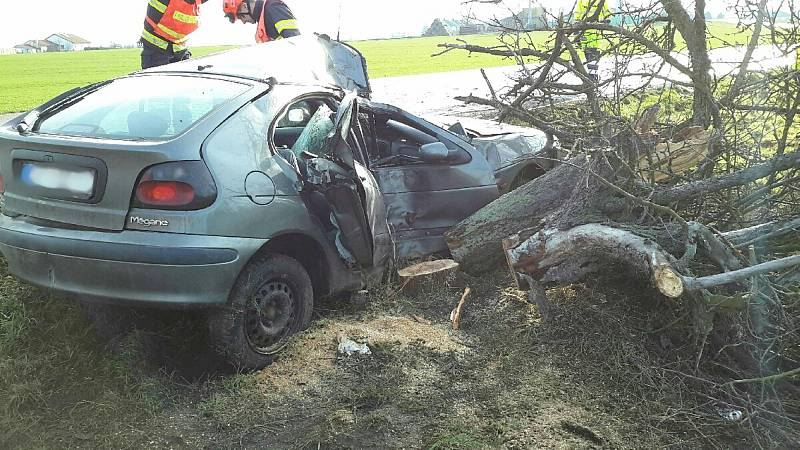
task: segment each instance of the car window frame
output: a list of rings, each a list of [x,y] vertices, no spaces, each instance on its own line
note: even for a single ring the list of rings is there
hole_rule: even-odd
[[[374,117],[382,115],[386,116],[388,121],[394,121],[432,137],[435,141],[440,142],[450,149],[454,148],[464,155],[457,161],[443,161],[439,162],[423,161],[419,161],[386,165],[375,165],[373,161],[369,158],[369,154],[365,155],[371,169],[398,168],[403,168],[407,167],[411,168],[431,166],[442,167],[448,166],[448,167],[461,165],[470,163],[473,158],[473,154],[453,140],[447,139],[450,135],[457,136],[450,132],[444,135],[434,132],[435,130],[426,129],[415,123],[409,120],[401,114],[398,114],[387,111],[376,111],[366,106],[362,109],[372,116],[374,123]],[[432,123],[421,118],[417,118],[430,128],[437,129],[441,128]],[[472,145],[462,139],[458,139],[466,144],[471,146]],[[371,135],[368,139],[372,139]]]
[[[341,99],[335,92],[317,91],[306,93],[293,98],[284,104],[276,113],[272,119],[267,134],[268,148],[273,156],[280,155],[274,139],[278,123],[288,112],[291,106],[301,101],[305,101],[311,99],[324,100],[327,104],[329,99],[335,106],[332,110],[336,112],[341,101]],[[332,105],[328,104],[329,108]],[[309,116],[309,121],[312,119]],[[305,126],[307,126],[308,121]]]

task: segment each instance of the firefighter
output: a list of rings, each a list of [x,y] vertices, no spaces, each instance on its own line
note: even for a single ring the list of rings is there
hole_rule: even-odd
[[[590,29],[582,32],[579,36],[578,45],[583,49],[586,61],[586,66],[589,78],[596,83],[599,79],[598,73],[601,54],[601,32],[598,30]],[[578,0],[575,11],[575,15],[576,21],[587,23],[610,23],[610,18],[611,14],[607,5],[608,0]]]
[[[186,46],[188,36],[198,28],[199,10],[200,5],[208,0],[165,0],[149,0],[141,40],[143,47],[141,58],[142,69],[159,66],[188,59],[191,55]]]
[[[234,24],[237,19],[244,23],[258,23],[255,39],[258,44],[273,40],[295,36],[300,34],[296,19],[288,6],[281,0],[223,0],[223,10],[226,17]]]

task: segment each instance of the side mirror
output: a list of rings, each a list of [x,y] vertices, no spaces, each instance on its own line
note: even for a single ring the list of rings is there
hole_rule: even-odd
[[[449,151],[445,144],[438,142],[431,143],[425,144],[420,147],[420,157],[423,161],[433,163],[442,162],[447,160],[449,155]]]
[[[301,108],[295,108],[289,110],[287,117],[289,122],[294,123],[301,123],[305,121],[306,117],[306,111]]]

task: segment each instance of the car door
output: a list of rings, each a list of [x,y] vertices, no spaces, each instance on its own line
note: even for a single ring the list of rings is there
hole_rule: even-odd
[[[491,167],[483,156],[465,141],[461,142],[457,136],[397,108],[387,105],[365,102],[364,127],[369,150],[370,169],[375,176],[383,194],[398,258],[414,258],[448,250],[442,235],[445,231],[500,196]]]
[[[378,183],[363,163],[355,133],[352,127],[358,112],[357,94],[351,93],[344,98],[338,107],[332,129],[325,139],[324,152],[317,154],[298,148],[304,167],[304,193],[312,209],[320,216],[320,220],[331,225],[330,234],[344,260],[365,269],[382,266],[391,254],[390,236],[386,220],[386,210]],[[301,135],[300,147],[315,139],[306,139]],[[320,207],[320,198],[323,198],[330,210]]]

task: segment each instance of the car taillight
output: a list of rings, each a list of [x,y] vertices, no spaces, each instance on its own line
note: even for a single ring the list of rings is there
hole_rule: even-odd
[[[137,198],[144,203],[152,205],[175,206],[182,206],[190,204],[194,199],[194,190],[192,186],[182,182],[166,181],[143,181],[137,187]]]
[[[0,194],[3,194],[4,192],[4,180],[1,174],[0,177]]]
[[[147,168],[141,175],[137,184],[132,206],[139,208],[178,210],[195,210],[204,208],[212,204],[216,198],[217,192],[213,179],[206,165],[201,161],[179,161],[160,164]]]

